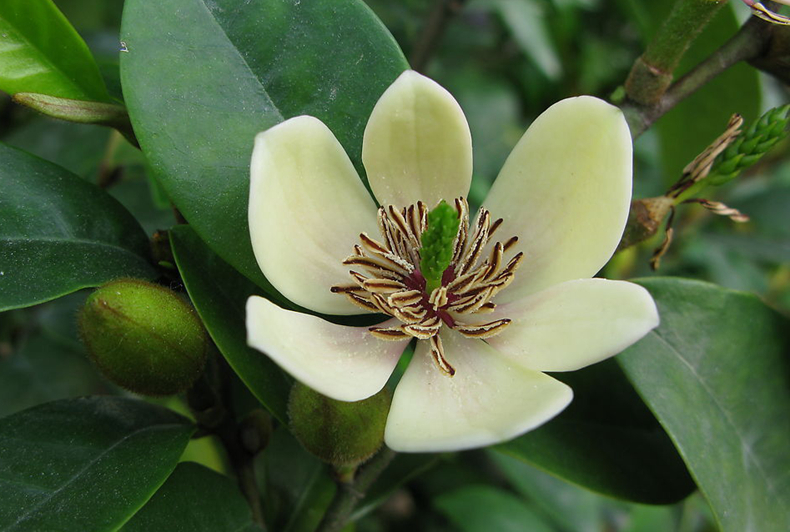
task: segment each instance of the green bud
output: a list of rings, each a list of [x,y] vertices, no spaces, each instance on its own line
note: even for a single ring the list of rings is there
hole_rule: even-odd
[[[421,234],[421,254],[420,270],[426,281],[426,293],[430,292],[441,285],[442,276],[452,260],[453,246],[460,224],[460,220],[457,211],[443,200],[439,204],[439,205],[429,212],[426,230]]]
[[[355,402],[344,402],[329,398],[298,382],[292,388],[289,401],[289,411],[290,427],[293,434],[307,450],[322,460],[336,467],[353,467],[365,461],[378,451],[383,442],[385,424],[391,401],[391,394],[386,387],[370,398]]]
[[[784,105],[770,110],[743,132],[720,154],[706,179],[713,185],[721,185],[736,177],[742,170],[754,164],[780,140],[787,136],[787,127],[790,119],[787,115],[790,109],[790,105]]]
[[[107,378],[122,387],[139,394],[155,396],[171,395],[186,390],[202,372],[206,360],[207,340],[203,327],[193,308],[173,292],[158,285],[135,279],[120,279],[104,285],[89,296],[78,317],[80,333],[92,360]]]

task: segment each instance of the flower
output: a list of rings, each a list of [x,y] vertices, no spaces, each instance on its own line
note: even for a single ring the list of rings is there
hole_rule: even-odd
[[[251,168],[249,223],[255,257],[268,280],[290,300],[318,313],[340,315],[359,314],[360,307],[392,316],[388,321],[371,328],[336,325],[321,318],[280,308],[264,298],[253,296],[247,302],[248,342],[306,385],[336,400],[355,401],[370,397],[384,386],[412,337],[419,338],[414,356],[396,388],[386,425],[385,442],[394,450],[412,452],[461,450],[501,442],[537,427],[562,411],[571,402],[572,390],[543,371],[571,371],[610,357],[641,338],[659,323],[655,303],[644,288],[627,282],[590,278],[610,259],[621,237],[628,214],[631,191],[632,148],[629,130],[619,109],[595,98],[584,96],[560,101],[536,119],[509,156],[475,221],[469,228],[465,197],[472,178],[471,134],[459,105],[444,88],[416,72],[406,71],[382,94],[369,119],[363,138],[362,158],[373,194],[383,207],[378,209],[343,149],[325,124],[308,115],[290,119],[256,136]],[[443,200],[454,206],[457,217],[444,208],[444,227],[459,219],[457,238],[450,240],[452,260],[434,290],[428,290],[420,269],[421,236],[428,225],[428,211]],[[488,239],[494,232],[504,240]]]

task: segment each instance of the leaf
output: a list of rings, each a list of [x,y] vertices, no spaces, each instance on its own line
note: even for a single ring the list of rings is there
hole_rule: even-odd
[[[281,427],[273,435],[271,442],[264,452],[264,466],[266,473],[266,498],[264,506],[268,522],[274,530],[285,532],[313,532],[322,518],[335,492],[335,484],[329,475],[327,466],[304,449],[285,428]]]
[[[684,499],[694,488],[694,484],[671,441],[637,394],[613,358],[575,372],[552,374],[557,378],[570,385],[574,392],[574,400],[565,411],[545,425],[511,441],[492,448],[523,460],[567,481],[610,496],[636,502],[664,504]]]
[[[192,462],[185,462],[179,464],[164,484],[141,510],[122,528],[120,532],[145,532],[156,531],[179,532],[251,532],[257,529],[253,522],[250,509],[234,481],[225,476]]]
[[[526,530],[533,532],[551,532],[555,529],[543,521],[525,502],[508,492],[492,486],[482,485],[474,485],[461,488],[452,492],[441,495],[434,500],[434,504],[461,532],[522,532]]]
[[[522,461],[501,453],[487,451],[488,455],[497,465],[499,470],[513,486],[516,490],[542,510],[565,530],[576,532],[599,532],[604,514],[611,511],[612,501],[554,477]]]
[[[3,0],[0,4],[0,89],[13,95],[19,92],[37,93],[80,100],[111,101],[94,59],[85,43],[51,0]]]
[[[701,490],[708,500],[723,532],[790,530],[790,445],[790,361],[787,356],[790,346],[788,322],[753,295],[727,290],[702,282],[668,278],[657,278],[640,281],[653,295],[658,305],[662,324],[642,341],[618,357],[619,362],[635,387],[670,435]]]
[[[683,168],[690,162],[724,131],[731,115],[736,112],[743,116],[747,124],[758,118],[760,110],[760,84],[758,71],[742,62],[728,69],[678,105],[659,120],[655,126],[659,135],[666,185],[674,183],[680,176]],[[675,79],[706,58],[738,31],[739,26],[730,6],[725,6],[714,18],[688,51],[676,73]],[[671,3],[663,2],[651,2],[658,8],[662,6],[668,8]]]
[[[173,470],[194,429],[188,421],[168,410],[135,400],[111,397],[90,397],[49,403],[0,419],[0,510],[0,528],[5,532],[41,531],[78,532],[115,530],[142,506]]]
[[[0,144],[0,224],[0,311],[28,306],[50,300],[86,287],[94,287],[118,277],[154,278],[156,273],[145,258],[149,255],[147,238],[136,221],[122,206],[103,191],[61,168],[23,152]]]
[[[287,424],[287,401],[290,388],[290,381],[278,366],[263,354],[246,345],[245,307],[248,296],[261,292],[255,285],[232,268],[208,248],[200,239],[190,226],[182,225],[173,227],[170,233],[171,245],[176,262],[190,297],[199,315],[215,343],[233,369],[256,397],[281,423]]]
[[[121,36],[129,52],[121,53],[121,71],[125,97],[138,141],[168,194],[202,239],[227,262],[264,288],[270,289],[253,257],[247,223],[249,165],[255,135],[287,118],[303,114],[315,115],[329,126],[360,169],[361,139],[365,123],[378,97],[407,65],[397,45],[381,23],[360,0],[162,0],[126,0]]]

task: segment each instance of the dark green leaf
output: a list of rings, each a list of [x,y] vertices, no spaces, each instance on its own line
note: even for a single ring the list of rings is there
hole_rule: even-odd
[[[381,23],[360,0],[252,0],[241,2],[234,0],[126,0],[122,32],[128,51],[121,54],[121,69],[124,93],[138,140],[173,202],[200,235],[223,259],[264,288],[269,288],[252,255],[247,222],[249,163],[255,134],[286,119],[301,114],[314,115],[327,124],[359,167],[363,128],[378,97],[407,65],[397,45]]]
[[[0,144],[0,253],[0,311],[27,306],[46,301],[86,287],[95,287],[117,277],[155,278],[155,272],[147,261],[148,242],[138,223],[122,206],[103,191],[61,168],[23,152]]]
[[[175,226],[170,232],[170,236],[173,253],[190,297],[212,338],[230,365],[258,399],[281,423],[287,423],[287,404],[290,382],[280,368],[264,355],[246,345],[245,308],[247,298],[260,292],[255,285],[237,272],[209,249],[188,225]]]
[[[233,480],[193,462],[180,463],[164,484],[144,507],[122,528],[120,532],[249,532],[257,529],[253,523],[250,508]]]
[[[142,506],[173,470],[194,429],[187,420],[168,410],[135,400],[109,397],[91,397],[49,403],[0,419],[0,509],[0,529],[6,532],[41,531],[77,532],[115,530]]]
[[[284,427],[274,432],[272,440],[264,453],[265,483],[266,503],[263,508],[267,515],[267,522],[271,523],[272,529],[284,532],[313,532],[322,518],[335,492],[335,485],[328,473],[328,466],[307,452],[290,434]]]
[[[578,371],[553,375],[571,386],[574,391],[574,400],[562,414],[539,429],[494,448],[523,460],[568,481],[611,496],[637,502],[663,504],[677,501],[685,497],[695,488],[683,463],[666,434],[636,393],[614,360],[610,359]]]
[[[555,529],[543,521],[525,502],[508,492],[491,486],[479,485],[466,487],[441,495],[435,499],[434,504],[458,529],[464,532],[522,532],[526,530],[533,532],[551,532]]]
[[[701,282],[665,278],[641,281],[657,300],[662,324],[644,340],[627,350],[618,359],[629,378],[671,436],[725,532],[790,530],[790,445],[790,358],[790,339],[788,322],[752,295],[727,290]]]
[[[51,0],[3,0],[0,5],[0,89],[9,93],[30,92],[80,100],[110,101],[110,99],[96,64],[85,43]]]

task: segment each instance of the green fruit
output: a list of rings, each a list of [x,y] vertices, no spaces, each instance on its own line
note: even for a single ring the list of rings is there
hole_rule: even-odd
[[[207,338],[201,322],[192,307],[175,293],[158,285],[134,279],[120,279],[102,286],[89,296],[78,317],[80,333],[92,360],[109,380],[135,393],[153,396],[171,395],[186,390],[202,372],[206,360]]]
[[[329,398],[298,382],[292,387],[289,404],[289,414],[291,431],[307,450],[322,460],[336,467],[349,467],[357,465],[365,461],[378,451],[383,442],[385,424],[391,401],[391,394],[386,387],[375,395],[365,400],[354,402],[344,402]]]

